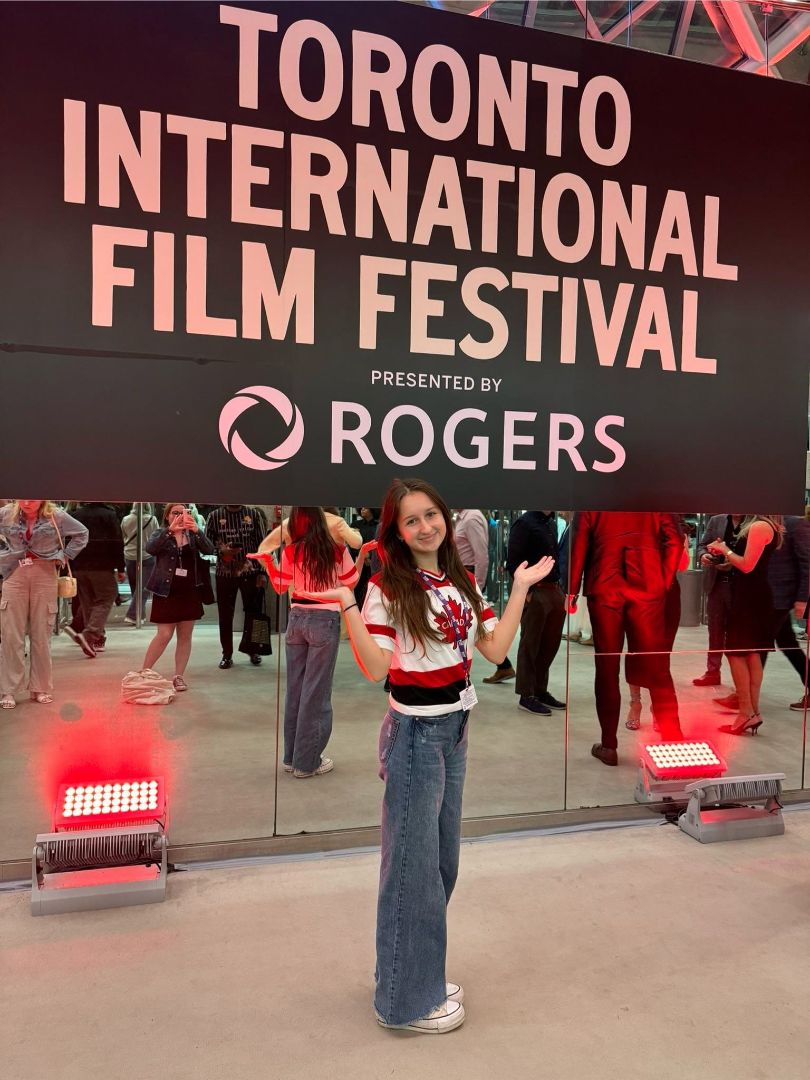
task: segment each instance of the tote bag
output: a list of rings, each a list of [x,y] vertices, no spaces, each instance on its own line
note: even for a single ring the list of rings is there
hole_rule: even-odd
[[[264,592],[262,589],[261,598],[261,609],[256,612],[246,612],[243,633],[237,650],[243,653],[264,656],[272,655],[272,639],[271,618],[266,614]]]

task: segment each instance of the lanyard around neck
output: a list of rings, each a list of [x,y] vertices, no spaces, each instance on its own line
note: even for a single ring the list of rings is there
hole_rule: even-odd
[[[438,589],[435,584],[425,572],[420,569],[416,572],[438,600],[452,629],[455,644],[463,664],[467,685],[469,685],[469,677],[470,665],[468,661],[468,654],[466,644],[466,631],[464,634],[447,600]],[[462,607],[465,606],[462,596]]]

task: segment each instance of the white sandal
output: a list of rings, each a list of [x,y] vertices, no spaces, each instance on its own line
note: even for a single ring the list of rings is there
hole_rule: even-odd
[[[3,709],[12,709],[16,707],[16,699],[10,694],[4,694],[0,700],[0,706]]]
[[[30,700],[42,704],[52,703],[55,700],[51,694],[43,692],[30,692]]]

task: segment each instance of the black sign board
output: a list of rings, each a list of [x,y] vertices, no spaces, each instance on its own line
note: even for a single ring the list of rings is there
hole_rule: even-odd
[[[392,475],[424,475],[457,504],[680,510],[721,505],[791,511],[802,497],[806,430],[810,207],[810,97],[806,88],[621,48],[394,3],[221,4],[68,3],[2,5],[2,173],[0,177],[2,337],[0,384],[4,415],[2,493],[109,499],[189,497],[205,502],[377,503]]]

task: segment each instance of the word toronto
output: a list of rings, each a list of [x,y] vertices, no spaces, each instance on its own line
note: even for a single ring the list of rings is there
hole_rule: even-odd
[[[631,100],[618,78],[597,74],[583,80],[575,70],[476,53],[472,58],[444,43],[427,44],[410,58],[393,38],[361,29],[335,31],[323,21],[245,8],[209,5],[235,69],[228,108],[250,124],[138,109],[137,126],[114,104],[64,99],[64,202],[130,211],[132,196],[144,215],[209,221],[209,188],[227,183],[233,238],[215,221],[216,245],[203,233],[96,223],[91,227],[92,325],[114,325],[116,290],[134,288],[156,331],[317,344],[316,320],[334,321],[333,305],[318,302],[317,264],[328,264],[320,287],[329,290],[335,266],[348,264],[340,245],[350,241],[357,264],[356,344],[359,349],[376,350],[381,333],[397,333],[405,313],[410,353],[492,360],[508,351],[528,362],[576,363],[586,324],[586,343],[601,367],[640,368],[645,361],[669,371],[716,375],[718,358],[698,353],[699,278],[736,283],[738,266],[720,260],[720,198],[711,194],[658,189],[604,175],[627,159],[633,128]],[[224,264],[242,279],[240,311],[225,313],[209,285],[210,267]],[[392,135],[408,135],[408,147],[361,140],[361,131],[383,124]],[[151,274],[138,262],[138,278],[124,251],[149,249]],[[174,303],[178,274],[185,274],[185,310],[179,318]],[[595,262],[610,270],[610,285],[594,273]],[[313,134],[317,124],[340,140]],[[249,226],[252,240],[238,236],[238,226]],[[279,126],[256,125],[257,113]],[[295,241],[313,233],[315,247]],[[357,255],[358,240],[375,246]]]

